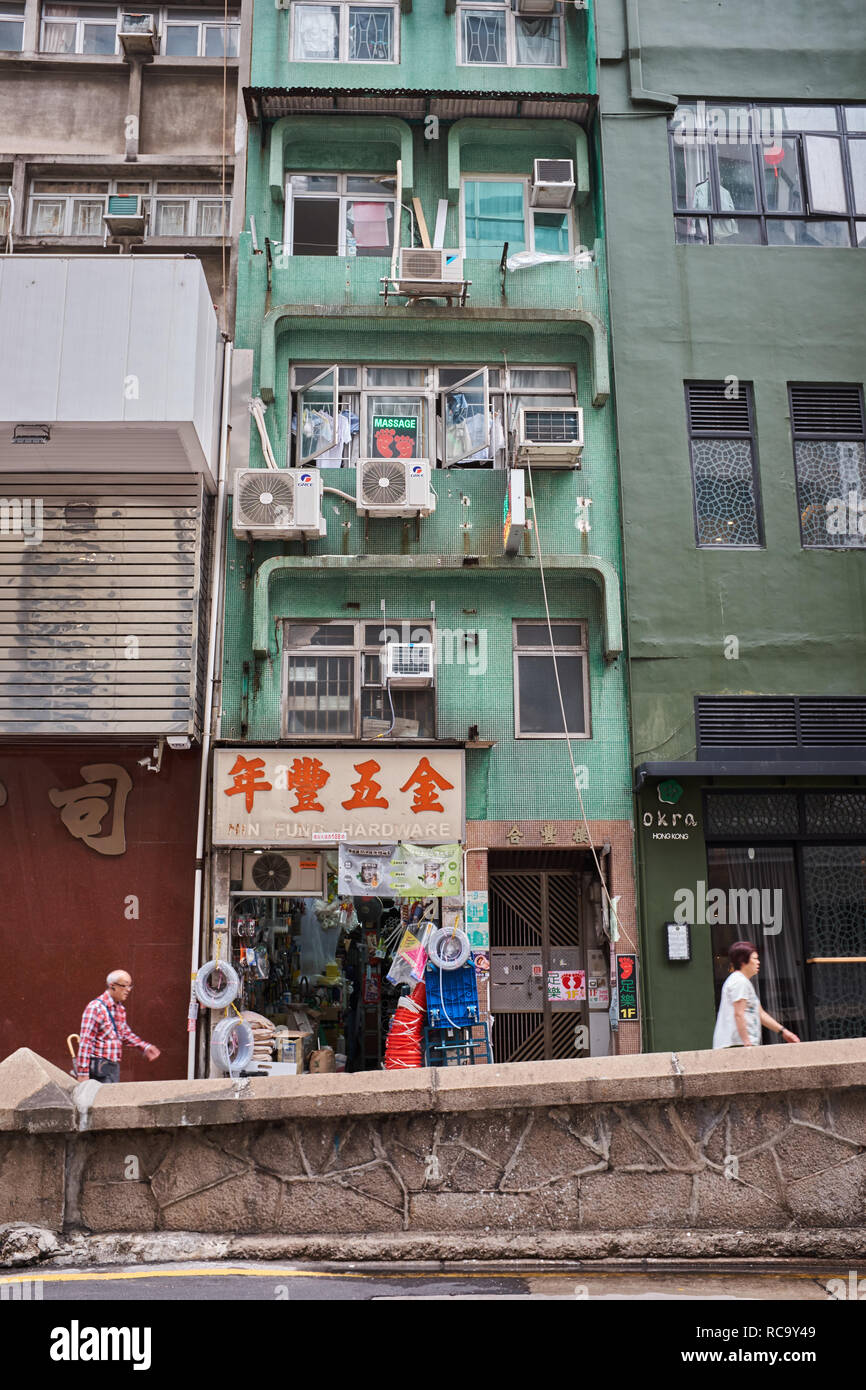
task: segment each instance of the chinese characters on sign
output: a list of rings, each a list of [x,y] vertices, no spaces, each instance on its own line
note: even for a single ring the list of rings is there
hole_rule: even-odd
[[[585,971],[548,971],[548,998],[549,1002],[570,1001],[584,1001],[586,997],[586,978]]]
[[[51,804],[60,810],[60,820],[72,836],[102,855],[122,855],[126,849],[125,824],[124,820],[126,801],[132,786],[132,779],[122,766],[111,764],[92,764],[80,767],[83,785],[68,790],[52,789],[47,793]],[[110,811],[112,818],[108,834],[103,834],[103,821]]]
[[[616,956],[619,1009],[619,1015],[620,1021],[636,1021],[639,1017],[639,1011],[637,985],[636,955],[631,954]]]
[[[462,750],[445,749],[426,752],[404,749],[361,749],[247,748],[217,750],[214,761],[213,836],[214,844],[263,843],[275,845],[310,842],[388,843],[449,844],[462,841],[464,834],[464,766]]]

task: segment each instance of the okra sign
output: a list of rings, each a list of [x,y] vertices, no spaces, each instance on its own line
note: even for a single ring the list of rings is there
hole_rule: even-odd
[[[418,417],[404,416],[373,416],[372,427],[373,458],[414,458],[418,456]]]

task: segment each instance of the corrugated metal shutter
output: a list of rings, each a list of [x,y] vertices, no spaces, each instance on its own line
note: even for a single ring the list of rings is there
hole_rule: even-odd
[[[199,477],[152,474],[141,476],[58,474],[49,476],[7,475],[0,476],[0,509],[13,516],[16,499],[42,503],[42,542],[23,546],[20,536],[0,534],[0,727],[7,735],[48,734],[197,734],[198,666],[202,642],[199,595],[203,582],[202,485]]]
[[[862,389],[856,385],[817,385],[801,384],[791,386],[790,391],[792,424],[795,435],[826,435],[843,438],[862,436],[864,432]]]

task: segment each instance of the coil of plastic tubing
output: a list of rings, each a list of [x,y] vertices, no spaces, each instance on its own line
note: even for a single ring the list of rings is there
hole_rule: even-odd
[[[247,1069],[253,1061],[254,1049],[254,1038],[252,1028],[242,1018],[234,1017],[221,1020],[214,1028],[211,1039],[211,1056],[216,1065],[229,1074]]]
[[[471,946],[468,936],[463,930],[446,927],[439,927],[432,933],[427,945],[427,950],[430,961],[439,969],[447,971],[462,967],[470,956]]]
[[[226,1007],[234,1001],[240,990],[239,976],[233,967],[226,961],[209,960],[198,971],[195,982],[195,994],[200,1004],[213,1009],[220,1009]],[[215,987],[211,982],[214,976],[221,977],[222,982]]]

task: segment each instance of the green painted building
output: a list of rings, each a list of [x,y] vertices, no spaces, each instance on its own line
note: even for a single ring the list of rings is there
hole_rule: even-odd
[[[636,955],[631,776],[621,602],[621,527],[607,328],[607,265],[597,146],[594,31],[591,10],[552,1],[528,14],[506,4],[266,4],[254,7],[244,230],[240,239],[235,358],[255,407],[247,450],[243,428],[232,437],[233,509],[227,556],[220,742],[242,759],[260,755],[268,777],[280,757],[299,800],[287,804],[281,832],[257,822],[256,790],[214,854],[214,905],[221,928],[242,854],[297,845],[311,856],[340,839],[412,838],[390,769],[433,768],[442,753],[458,753],[465,885],[489,900],[491,980],[480,960],[478,977],[498,1060],[640,1050],[640,1024],[632,1013],[612,1033],[608,1015],[611,923],[607,895],[619,897],[619,951]],[[366,835],[324,807],[317,833],[294,818],[317,794],[299,780],[345,748],[385,789],[378,803],[357,790],[340,805],[390,805]],[[557,1002],[539,981],[554,972],[586,971],[594,983]],[[214,782],[215,804],[232,789]]]
[[[796,0],[767,4],[629,0],[599,7],[597,22],[602,142],[623,515],[643,957],[645,1046],[652,1050],[709,1047],[730,943],[748,938],[759,948],[761,999],[767,1011],[804,1040],[866,1035],[866,723],[864,433],[866,237],[866,15],[857,0],[822,6]]]

